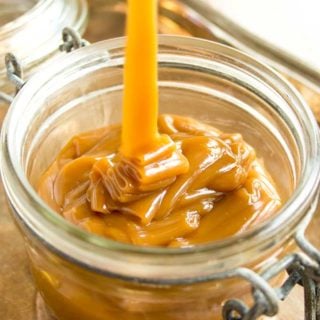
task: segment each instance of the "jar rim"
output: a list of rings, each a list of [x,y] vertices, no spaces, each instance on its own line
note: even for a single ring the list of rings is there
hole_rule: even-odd
[[[122,243],[90,234],[69,223],[45,204],[28,181],[21,164],[14,154],[13,148],[15,132],[11,129],[11,123],[19,119],[18,114],[23,106],[28,107],[26,102],[31,101],[33,93],[39,90],[39,84],[44,82],[57,72],[57,68],[62,71],[70,64],[80,61],[81,57],[89,56],[96,51],[104,51],[109,48],[119,48],[124,46],[125,38],[120,38],[103,41],[76,51],[58,59],[47,67],[46,71],[36,75],[28,82],[15,99],[6,118],[2,132],[2,164],[1,169],[4,185],[13,207],[17,198],[23,199],[24,205],[42,220],[48,226],[55,227],[60,236],[71,235],[72,239],[77,239],[78,243],[84,243],[93,250],[99,248],[95,254],[102,256],[105,249],[113,252],[163,256],[183,256],[195,253],[217,252],[233,246],[240,243],[247,249],[256,244],[254,241],[258,234],[262,242],[282,230],[286,229],[290,221],[296,224],[300,222],[313,202],[319,184],[320,170],[320,140],[317,124],[311,111],[292,86],[275,71],[246,54],[232,48],[210,41],[188,37],[178,36],[160,35],[159,40],[159,45],[174,45],[178,43],[198,49],[209,50],[240,59],[258,67],[264,72],[268,73],[275,81],[283,86],[288,94],[294,98],[295,107],[299,109],[299,115],[304,127],[309,150],[308,160],[302,176],[292,195],[277,214],[260,225],[239,235],[210,243],[188,248],[167,248],[141,247]],[[297,207],[306,212],[298,216]],[[33,217],[32,223],[36,222]]]

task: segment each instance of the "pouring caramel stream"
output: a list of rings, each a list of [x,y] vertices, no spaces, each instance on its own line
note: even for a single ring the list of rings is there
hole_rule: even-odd
[[[134,174],[135,184],[139,184],[138,188],[132,188],[128,190],[117,190],[121,202],[130,194],[153,188],[153,184],[163,181],[164,185],[170,183],[177,175],[188,172],[188,163],[169,136],[159,133],[157,124],[159,95],[158,91],[157,42],[157,0],[144,1],[128,0],[128,16],[127,29],[128,37],[125,56],[126,60],[124,71],[124,92],[122,138],[117,164],[113,166],[110,182],[116,189],[119,182],[114,185],[114,180],[119,178],[119,170],[126,174],[124,180],[131,179]],[[123,167],[130,168],[130,173],[123,171]]]
[[[90,232],[119,241],[144,246],[186,247],[221,239],[240,233],[265,220],[279,209],[281,201],[269,175],[257,159],[255,150],[245,142],[240,134],[226,134],[210,126],[190,118],[173,115],[158,115],[157,56],[157,39],[156,32],[157,0],[142,1],[128,0],[128,38],[124,76],[125,83],[122,125],[113,125],[73,137],[42,176],[38,184],[38,191],[41,197],[55,210],[71,222]]]

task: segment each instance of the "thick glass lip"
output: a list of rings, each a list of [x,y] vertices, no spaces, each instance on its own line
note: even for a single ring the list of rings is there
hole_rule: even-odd
[[[32,77],[15,99],[7,115],[2,132],[2,176],[9,199],[14,209],[18,200],[29,216],[18,216],[26,225],[37,224],[43,226],[44,233],[42,239],[46,241],[46,232],[55,232],[57,237],[73,239],[83,243],[94,252],[97,248],[97,255],[103,257],[104,250],[120,253],[138,254],[149,256],[159,256],[163,255],[175,257],[198,253],[211,253],[217,255],[226,256],[226,250],[241,244],[246,251],[270,239],[280,232],[290,233],[288,226],[296,226],[307,213],[318,192],[320,169],[320,143],[318,127],[311,111],[292,86],[278,74],[270,68],[239,51],[223,45],[204,40],[186,37],[168,36],[159,36],[159,46],[173,46],[180,45],[199,50],[208,50],[234,58],[251,65],[265,73],[286,96],[290,98],[295,107],[300,120],[304,143],[301,147],[304,151],[304,164],[302,168],[300,181],[292,195],[277,215],[266,222],[245,233],[223,240],[190,248],[167,249],[169,248],[140,247],[117,242],[90,234],[69,223],[44,203],[30,184],[25,174],[19,158],[15,153],[15,148],[19,132],[13,124],[21,118],[21,108],[27,109],[28,102],[41,85],[57,74],[78,63],[84,59],[89,59],[96,51],[105,52],[112,49],[124,47],[125,37],[101,42],[79,50],[58,59],[43,72]],[[19,208],[15,209],[19,215]],[[26,112],[23,116],[29,117]]]

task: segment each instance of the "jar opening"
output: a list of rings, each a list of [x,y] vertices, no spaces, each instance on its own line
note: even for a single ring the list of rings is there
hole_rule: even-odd
[[[161,105],[172,105],[174,96],[181,95],[181,105],[177,112],[190,112],[196,119],[200,109],[188,107],[188,99],[197,99],[205,110],[204,115],[217,110],[227,118],[227,113],[239,111],[243,120],[238,122],[238,128],[249,126],[248,139],[263,144],[262,136],[268,134],[275,148],[282,148],[282,154],[287,154],[286,159],[274,170],[273,175],[291,175],[294,190],[286,191],[288,200],[278,214],[265,223],[241,235],[224,240],[191,248],[176,249],[136,247],[101,238],[87,233],[68,223],[49,208],[40,199],[28,180],[27,176],[32,170],[32,161],[34,153],[40,153],[45,144],[56,151],[60,146],[58,135],[59,131],[71,137],[74,133],[103,125],[106,120],[113,121],[119,117],[119,104],[121,100],[124,39],[108,40],[77,51],[60,59],[47,68],[45,72],[37,75],[30,80],[16,98],[7,117],[2,133],[3,149],[2,177],[11,203],[20,219],[39,237],[61,252],[69,252],[73,259],[80,260],[86,251],[86,260],[99,268],[106,269],[106,259],[118,258],[124,263],[128,261],[156,266],[165,265],[172,271],[173,266],[182,260],[197,263],[207,262],[206,272],[212,272],[211,267],[230,268],[238,257],[242,257],[237,263],[245,262],[290,236],[306,214],[316,195],[319,181],[319,137],[317,125],[311,112],[292,87],[275,72],[244,54],[230,48],[203,40],[171,36],[160,36],[160,48],[159,59],[160,69]],[[54,156],[54,151],[35,164],[43,169]],[[270,153],[270,158],[275,164],[278,158],[272,158],[272,148],[266,144],[261,146],[261,152]],[[100,115],[88,123],[88,113]],[[223,127],[227,122],[214,119],[219,124]],[[217,102],[216,109],[210,109],[213,101]],[[181,276],[176,268],[174,277]],[[137,267],[134,272],[141,274]],[[72,119],[77,119],[81,127]],[[48,139],[41,142],[41,137]],[[195,76],[198,81],[194,83]]]

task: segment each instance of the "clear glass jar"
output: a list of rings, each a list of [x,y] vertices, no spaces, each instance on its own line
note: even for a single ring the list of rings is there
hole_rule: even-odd
[[[306,216],[311,204],[317,201],[320,165],[320,144],[318,128],[311,112],[290,85],[276,73],[243,53],[218,44],[197,39],[171,36],[160,36],[159,63],[160,109],[164,112],[191,116],[211,124],[227,132],[239,132],[256,149],[286,202],[278,214],[265,223],[241,235],[195,248],[173,249],[137,247],[116,242],[87,233],[70,224],[46,205],[38,196],[33,186],[67,140],[78,133],[120,121],[123,85],[124,39],[104,41],[76,51],[61,58],[30,80],[19,93],[12,105],[2,131],[2,175],[5,188],[15,219],[25,239],[28,254],[36,285],[49,310],[59,320],[141,319],[156,320],[207,320],[220,319],[220,307],[226,299],[238,297],[249,299],[250,285],[240,279],[214,280],[220,273],[243,266],[261,272],[293,250],[293,235]],[[281,276],[274,279],[275,284],[282,280]]]
[[[62,31],[64,27],[71,27],[82,34],[85,30],[87,22],[87,4],[86,0],[15,0],[11,1],[5,0],[0,0],[0,91],[10,92],[13,88],[8,84],[4,62],[4,55],[9,52],[15,54],[21,63],[26,74],[31,74],[29,73],[49,58],[58,52],[58,48],[61,43]]]

